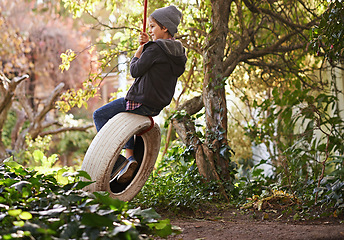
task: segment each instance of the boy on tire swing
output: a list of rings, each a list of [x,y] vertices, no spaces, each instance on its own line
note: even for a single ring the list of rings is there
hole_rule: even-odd
[[[174,93],[178,77],[182,75],[185,70],[186,59],[185,50],[181,42],[173,38],[182,17],[182,13],[174,6],[169,6],[157,9],[149,16],[149,28],[148,32],[153,41],[149,41],[149,37],[147,33],[141,32],[139,38],[140,45],[130,63],[130,72],[135,81],[128,91],[126,97],[117,99],[107,104],[96,110],[93,114],[95,125],[98,132],[105,125],[107,121],[120,112],[128,112],[146,116],[157,116],[163,108],[170,104]],[[133,156],[134,142],[133,136],[125,145],[127,162],[125,166],[115,171],[115,177],[111,176],[111,182],[115,180],[119,183],[127,183],[131,181],[138,164]]]

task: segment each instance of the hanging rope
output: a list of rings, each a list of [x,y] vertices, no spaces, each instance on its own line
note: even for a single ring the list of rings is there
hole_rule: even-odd
[[[154,119],[150,116],[148,116],[151,122],[151,125],[146,129],[145,129],[139,133],[135,135],[140,136],[141,136],[151,130],[154,126]]]
[[[146,32],[146,27],[147,13],[147,4],[148,0],[144,0],[144,11],[143,26],[143,32]]]
[[[148,0],[144,0],[144,9],[143,26],[143,32],[146,32],[146,28],[147,12],[147,6]],[[151,122],[151,123],[150,127],[149,127],[141,132],[136,135],[139,136],[140,136],[149,131],[154,127],[154,121],[152,117],[150,116],[148,116]]]

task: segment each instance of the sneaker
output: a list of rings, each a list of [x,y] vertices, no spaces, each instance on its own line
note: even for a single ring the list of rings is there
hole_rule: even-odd
[[[118,181],[116,182],[123,184],[123,183],[127,183],[132,180],[134,173],[138,166],[138,162],[135,160],[133,156],[132,156],[128,158],[128,162],[125,166],[125,167],[121,169],[119,173],[116,175],[114,179]]]
[[[128,159],[126,159],[123,155],[119,155],[119,156],[112,170],[110,177],[110,183],[111,183],[116,180],[115,177],[127,164],[129,162]]]

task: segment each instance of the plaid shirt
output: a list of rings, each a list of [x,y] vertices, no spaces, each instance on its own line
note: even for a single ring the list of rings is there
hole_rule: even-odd
[[[143,103],[139,103],[132,101],[128,100],[126,103],[126,110],[133,110],[141,106],[142,104]]]

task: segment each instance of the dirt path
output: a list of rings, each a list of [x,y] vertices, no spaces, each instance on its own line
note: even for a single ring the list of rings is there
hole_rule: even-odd
[[[295,221],[284,218],[278,219],[278,214],[270,214],[265,216],[266,220],[262,220],[263,213],[242,215],[236,210],[228,210],[221,212],[207,212],[204,216],[178,217],[168,216],[172,224],[181,228],[182,233],[176,236],[170,236],[166,239],[173,240],[248,240],[323,240],[344,240],[344,224],[342,220],[331,218],[313,221]]]
[[[206,220],[196,220],[192,221],[188,220],[175,220],[171,223],[180,227],[183,232],[177,236],[173,236],[166,238],[173,240],[221,240],[253,240],[258,239],[277,240],[321,240],[337,240],[344,239],[344,224],[338,225],[327,224],[321,225],[307,224],[303,225],[264,221],[265,222],[259,222],[243,220],[237,222],[221,220],[214,221]]]

